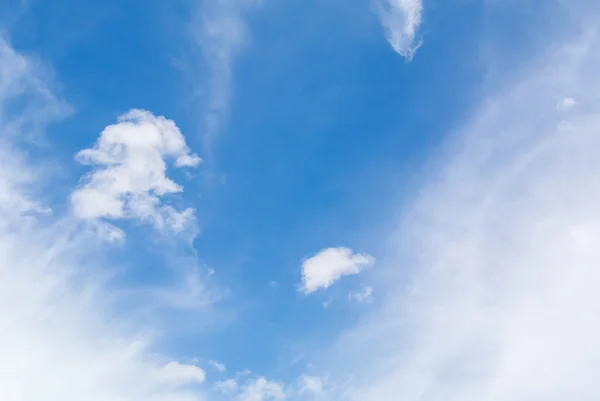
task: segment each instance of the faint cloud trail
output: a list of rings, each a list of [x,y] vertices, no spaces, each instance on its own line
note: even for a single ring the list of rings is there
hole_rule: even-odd
[[[202,114],[202,135],[205,155],[209,158],[214,140],[222,133],[228,117],[231,99],[234,89],[234,65],[237,57],[247,43],[250,34],[244,17],[249,10],[263,3],[261,0],[215,0],[198,2],[191,25],[191,32],[194,42],[200,49],[206,71],[206,78],[202,79],[201,90],[203,107]]]
[[[412,59],[415,53],[423,43],[415,37],[422,22],[423,7],[422,0],[377,0],[375,4],[379,20],[385,31],[387,39],[394,51],[408,60]]]

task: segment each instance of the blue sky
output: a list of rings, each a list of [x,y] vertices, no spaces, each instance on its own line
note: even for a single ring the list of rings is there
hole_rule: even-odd
[[[5,0],[0,6],[0,351],[0,399],[19,401],[94,401],[447,400],[593,400],[600,391],[595,378],[600,365],[597,285],[599,165],[594,151],[599,144],[598,7],[592,0],[450,1],[404,0],[308,1],[241,0],[107,1],[98,3]]]

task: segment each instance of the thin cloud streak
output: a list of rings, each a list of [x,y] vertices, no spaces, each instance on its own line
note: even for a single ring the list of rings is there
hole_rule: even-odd
[[[375,4],[378,16],[381,24],[385,31],[386,37],[395,52],[409,60],[411,60],[422,43],[417,37],[417,33],[422,21],[423,7],[422,0],[377,0]]]
[[[203,1],[198,4],[194,19],[191,24],[191,31],[194,42],[201,50],[206,70],[206,77],[200,86],[204,88],[201,92],[203,108],[202,117],[204,152],[210,156],[211,147],[215,139],[223,130],[229,114],[229,107],[234,87],[233,73],[236,59],[247,43],[249,35],[248,27],[244,19],[245,14],[253,7],[262,4],[262,0],[217,0],[215,1]]]

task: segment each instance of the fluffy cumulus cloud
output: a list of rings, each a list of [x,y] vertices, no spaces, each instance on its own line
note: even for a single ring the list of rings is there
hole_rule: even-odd
[[[342,277],[348,275],[356,275],[366,268],[374,264],[374,258],[369,255],[357,253],[353,253],[351,249],[342,247],[338,248],[328,248],[321,251],[303,262],[301,267],[302,281],[301,291],[307,295],[318,290],[328,288]]]
[[[600,36],[597,29],[590,29],[577,41],[554,47],[554,54],[545,53],[526,67],[527,72],[517,82],[505,83],[501,92],[490,95],[457,136],[427,186],[406,215],[396,251],[399,265],[412,266],[413,279],[408,291],[398,291],[406,277],[390,283],[388,298],[383,307],[339,340],[337,367],[353,366],[354,379],[348,399],[357,401],[406,399],[428,401],[494,400],[499,401],[529,401],[596,400],[600,391],[597,374],[600,370],[600,323],[597,318],[599,301],[600,261],[600,158],[596,155],[600,145],[600,57]],[[579,106],[566,113],[556,111],[556,102],[568,95],[576,97]]]
[[[377,13],[380,21],[385,31],[387,39],[392,47],[397,53],[410,60],[421,44],[417,37],[417,33],[422,21],[423,7],[422,0],[377,0],[376,5]]]
[[[91,166],[93,170],[83,178],[81,186],[72,193],[71,200],[74,214],[80,218],[92,221],[103,219],[134,219],[149,223],[160,229],[168,229],[178,232],[184,229],[194,213],[192,209],[178,210],[171,206],[162,204],[161,197],[182,191],[182,187],[167,177],[167,160],[172,160],[175,167],[196,167],[200,161],[199,157],[191,153],[182,134],[174,122],[163,117],[158,117],[147,111],[141,110],[132,110],[118,118],[118,123],[106,127],[102,132],[94,147],[80,151],[75,159],[82,164]],[[116,238],[120,237],[120,231],[104,224]]]
[[[98,242],[83,231],[74,217],[48,216],[48,209],[37,194],[47,177],[39,164],[34,164],[21,149],[19,138],[28,136],[25,130],[16,138],[14,129],[42,129],[50,120],[62,117],[63,103],[50,94],[39,65],[11,49],[6,43],[2,43],[0,62],[0,109],[2,113],[0,128],[0,268],[0,353],[2,360],[0,371],[0,399],[15,401],[73,401],[85,399],[92,401],[142,400],[165,401],[194,401],[203,399],[198,385],[204,380],[204,372],[196,366],[181,364],[159,355],[148,330],[132,330],[131,321],[119,318],[103,286],[107,284],[100,276],[99,258],[90,258],[97,250]],[[107,163],[118,157],[119,150],[105,155]],[[20,97],[25,97],[32,102],[13,102]]]

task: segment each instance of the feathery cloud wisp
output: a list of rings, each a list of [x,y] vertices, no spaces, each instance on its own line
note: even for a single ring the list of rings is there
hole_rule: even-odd
[[[201,50],[207,70],[207,78],[203,85],[203,102],[204,106],[203,117],[205,152],[209,152],[211,144],[215,138],[220,132],[229,112],[229,105],[233,90],[233,71],[236,58],[247,42],[248,28],[243,15],[251,8],[262,3],[262,0],[217,0],[202,2],[198,7],[196,17],[192,22],[191,30],[194,40]]]
[[[364,285],[361,285],[361,289],[356,291],[351,292],[348,297],[349,299],[359,303],[367,303],[372,302],[373,298],[373,293],[374,291],[372,287]]]
[[[380,21],[385,31],[388,42],[397,53],[409,60],[413,58],[414,54],[421,44],[416,38],[418,30],[422,22],[423,5],[421,0],[377,0],[376,5],[377,13]]]

